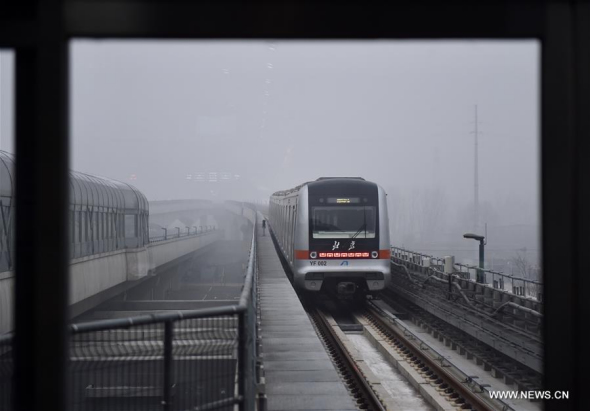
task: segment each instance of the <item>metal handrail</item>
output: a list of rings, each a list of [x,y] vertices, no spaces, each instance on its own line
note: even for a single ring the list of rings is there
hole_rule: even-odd
[[[462,278],[468,281],[476,281],[471,275],[476,276],[477,272],[482,272],[484,280],[483,286],[499,289],[523,297],[531,297],[540,302],[542,301],[542,289],[543,283],[540,281],[520,277],[489,269],[483,269],[477,266],[459,263],[454,263],[452,275]],[[392,262],[397,261],[433,270],[440,276],[446,277],[449,274],[438,269],[446,264],[444,258],[436,257],[426,254],[392,246]],[[491,283],[484,282],[489,274],[491,277]],[[424,265],[424,260],[429,260],[433,265]],[[505,289],[506,284],[513,288]],[[464,275],[467,274],[467,279]]]
[[[418,256],[423,258],[427,258],[444,264],[444,258],[438,257],[431,255],[413,251],[412,250],[404,249],[405,248],[391,246],[391,249],[401,253]]]
[[[203,405],[201,409],[213,409],[226,407],[232,404],[239,404],[239,410],[254,410],[254,406],[256,394],[256,335],[257,329],[256,324],[257,302],[254,293],[256,289],[256,235],[258,216],[255,211],[248,265],[243,286],[238,304],[194,310],[151,314],[119,319],[111,319],[72,324],[68,327],[71,335],[120,329],[153,324],[164,324],[163,336],[163,389],[162,404],[164,411],[171,409],[173,394],[172,374],[174,327],[174,322],[183,320],[198,319],[233,315],[237,315],[237,335],[234,341],[237,342],[237,358],[238,362],[237,373],[238,378],[237,385],[238,389],[234,396]],[[13,343],[14,333],[0,335],[0,346],[9,346]],[[196,235],[208,234],[214,230],[200,232]]]
[[[208,409],[220,408],[231,404],[239,404],[240,410],[252,410],[255,402],[255,380],[248,384],[246,380],[250,381],[255,372],[256,340],[256,303],[253,293],[256,280],[256,241],[257,213],[255,213],[249,259],[243,288],[237,305],[233,305],[170,313],[159,313],[119,319],[113,319],[94,321],[71,325],[70,329],[73,334],[119,329],[134,326],[162,323],[166,325],[164,335],[164,371],[165,377],[163,406],[165,410],[169,409],[170,401],[170,365],[172,361],[172,345],[173,323],[180,320],[197,319],[228,315],[238,315],[238,375],[239,375],[237,396],[214,404],[209,404]]]
[[[149,243],[153,243],[170,240],[181,238],[191,237],[195,237],[211,233],[217,231],[217,226],[212,226],[211,228],[205,229],[191,233],[190,231],[173,234],[168,234],[150,237],[149,238]]]
[[[479,270],[495,275],[499,275],[503,277],[509,278],[514,281],[514,280],[521,281],[537,285],[541,285],[544,284],[540,281],[529,279],[522,277],[517,277],[512,274],[506,274],[502,272],[490,269],[482,269],[477,266],[466,264],[460,263],[456,263],[453,265],[460,267],[464,267],[468,269]]]
[[[230,305],[226,306],[206,308],[196,310],[171,312],[172,313],[158,313],[125,318],[115,319],[97,320],[70,325],[70,331],[75,334],[125,328],[136,326],[190,319],[211,317],[235,314],[245,311],[246,307],[241,305]]]
[[[460,263],[454,263],[455,267],[470,269],[475,270],[480,270],[483,272],[501,276],[505,278],[508,278],[512,281],[522,281],[526,283],[534,284],[540,286],[544,283],[540,281],[529,279],[522,277],[517,277],[511,274],[506,274],[502,272],[490,269],[482,268],[472,265]],[[398,247],[391,246],[391,249],[399,252],[399,253],[422,257],[423,258],[427,258],[443,264],[445,263],[443,258],[417,252]],[[415,264],[422,265],[413,261],[408,261]]]

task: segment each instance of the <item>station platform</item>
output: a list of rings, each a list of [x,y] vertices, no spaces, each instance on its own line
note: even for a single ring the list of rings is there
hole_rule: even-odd
[[[276,251],[268,227],[264,237],[262,227],[259,222],[257,244],[258,273],[261,319],[262,350],[265,373],[267,404],[267,410],[356,410],[352,400],[334,366],[317,335],[290,282],[285,273]]]

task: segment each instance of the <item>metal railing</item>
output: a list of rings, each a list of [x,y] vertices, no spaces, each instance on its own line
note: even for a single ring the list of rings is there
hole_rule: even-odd
[[[534,298],[540,301],[542,300],[543,287],[542,282],[512,275],[489,269],[480,269],[479,267],[460,263],[455,263],[456,274],[463,278],[475,281],[478,271],[481,270],[483,274],[484,283],[494,288],[509,292],[515,295]]]
[[[444,266],[444,258],[434,256],[413,251],[398,247],[393,247],[392,245],[391,249],[392,253],[392,257],[398,258],[398,259],[410,262],[414,264],[422,266],[425,260],[429,260],[430,264],[442,267]]]
[[[126,409],[163,410],[212,409],[211,404],[222,404],[232,405],[243,401],[244,394],[235,390],[235,379],[239,378],[240,346],[240,310],[232,311],[224,307],[186,314],[182,313],[159,314],[128,319],[110,320],[73,325],[70,352],[69,374],[70,382],[70,410],[111,410]]]
[[[542,301],[542,297],[543,287],[542,282],[488,269],[482,269],[476,266],[458,263],[453,263],[453,273],[464,279],[476,282],[478,271],[481,271],[484,285],[520,296],[532,298]],[[411,264],[420,269],[428,269],[432,268],[440,271],[444,271],[445,259],[397,247],[391,247],[392,253],[392,259]]]
[[[155,236],[149,236],[149,242],[151,243],[169,240],[184,237],[197,236],[212,232],[217,230],[217,227],[213,225],[206,226],[198,226],[181,228],[169,229],[161,228],[164,230],[164,234]]]
[[[71,410],[190,410],[194,411],[215,410],[254,410],[257,386],[256,371],[257,354],[256,333],[257,302],[255,295],[257,285],[256,224],[255,220],[245,281],[238,304],[199,310],[157,314],[76,324],[70,326],[71,335],[68,377],[70,382],[69,402]],[[12,335],[0,336],[0,410],[11,410],[13,363]]]

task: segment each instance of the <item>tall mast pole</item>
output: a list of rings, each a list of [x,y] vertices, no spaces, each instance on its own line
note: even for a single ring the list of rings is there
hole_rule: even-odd
[[[475,140],[474,149],[474,223],[474,231],[477,232],[478,225],[479,221],[479,198],[478,175],[478,114],[477,105],[475,105],[475,123],[474,136]]]

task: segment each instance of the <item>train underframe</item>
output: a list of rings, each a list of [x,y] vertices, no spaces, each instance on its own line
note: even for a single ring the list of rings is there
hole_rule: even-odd
[[[311,272],[299,276],[296,280],[298,288],[310,294],[329,294],[342,299],[356,299],[368,296],[375,298],[385,287],[389,276],[380,272],[330,272],[326,273],[316,272]]]

